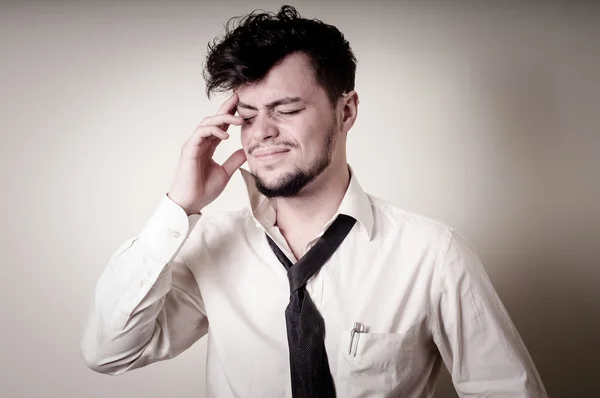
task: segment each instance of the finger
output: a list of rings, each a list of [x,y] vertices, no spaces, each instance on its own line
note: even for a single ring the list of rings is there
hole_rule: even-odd
[[[198,145],[207,140],[213,139],[211,137],[217,138],[221,140],[229,139],[229,134],[225,132],[216,126],[199,126],[190,137],[185,145]]]
[[[242,125],[244,121],[242,117],[234,115],[228,114],[221,114],[217,115],[211,116],[204,118],[200,124],[201,126],[212,125],[218,126],[222,129],[221,125],[227,124],[227,125],[231,124],[236,125]]]
[[[217,114],[234,115],[236,111],[239,98],[237,93],[233,93],[231,97],[223,103],[219,110],[218,110]],[[227,131],[229,127],[229,123],[224,123],[218,126],[224,131]]]
[[[217,114],[234,114],[239,100],[238,94],[237,93],[233,93],[221,106],[217,112]]]
[[[218,146],[218,145],[223,141],[213,136],[213,137],[210,138],[213,138],[211,142],[208,144],[208,148],[206,150],[206,156],[207,156],[212,159],[212,158],[214,155]]]
[[[231,177],[235,171],[241,167],[245,163],[246,159],[245,153],[243,149],[238,149],[224,162],[222,166],[225,170],[228,176]]]
[[[182,156],[191,159],[197,159],[200,157],[207,159],[211,159],[213,156],[218,146],[223,140],[218,137],[211,135],[211,136],[200,138],[200,140],[196,145],[191,141],[187,142],[181,149]]]

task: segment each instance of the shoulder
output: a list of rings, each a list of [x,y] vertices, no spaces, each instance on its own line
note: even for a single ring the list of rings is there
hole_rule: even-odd
[[[434,218],[411,210],[400,207],[388,201],[367,193],[371,203],[376,226],[384,233],[401,233],[429,239],[438,239],[447,243],[455,232],[455,229],[443,220]]]
[[[443,220],[422,214],[418,212],[403,208],[378,197],[368,194],[372,207],[374,219],[374,226],[373,243],[378,242],[380,246],[386,248],[396,255],[400,256],[410,262],[414,261],[422,271],[427,271],[435,273],[444,261],[457,233],[456,229]]]
[[[380,242],[382,247],[391,248],[392,253],[399,253],[409,264],[412,260],[418,265],[419,271],[430,274],[432,279],[440,283],[440,279],[450,272],[457,275],[467,272],[479,275],[483,273],[479,257],[473,246],[462,233],[445,221],[424,215],[420,213],[402,208],[383,199],[368,195],[371,201],[375,222],[375,232],[379,235],[373,237]]]

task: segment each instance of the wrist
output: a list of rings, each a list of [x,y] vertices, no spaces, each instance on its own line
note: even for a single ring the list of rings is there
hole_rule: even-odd
[[[194,208],[194,206],[187,204],[180,200],[175,196],[171,193],[169,192],[166,194],[169,199],[181,208],[183,209],[187,216],[189,216],[195,214],[199,214],[201,209],[198,209]]]

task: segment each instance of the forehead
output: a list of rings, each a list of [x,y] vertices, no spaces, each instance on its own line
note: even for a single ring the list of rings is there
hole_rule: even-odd
[[[255,107],[262,107],[267,104],[285,97],[298,97],[307,102],[314,102],[319,94],[325,91],[315,82],[314,73],[309,63],[310,61],[306,55],[299,53],[295,53],[288,56],[270,70],[263,80],[253,84],[240,87],[235,91],[238,93],[240,102]]]

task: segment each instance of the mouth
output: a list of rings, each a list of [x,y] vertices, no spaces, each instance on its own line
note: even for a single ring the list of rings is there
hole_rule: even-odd
[[[275,159],[280,157],[290,151],[289,149],[285,148],[269,148],[271,149],[257,150],[254,152],[253,157],[258,160],[263,161]]]

